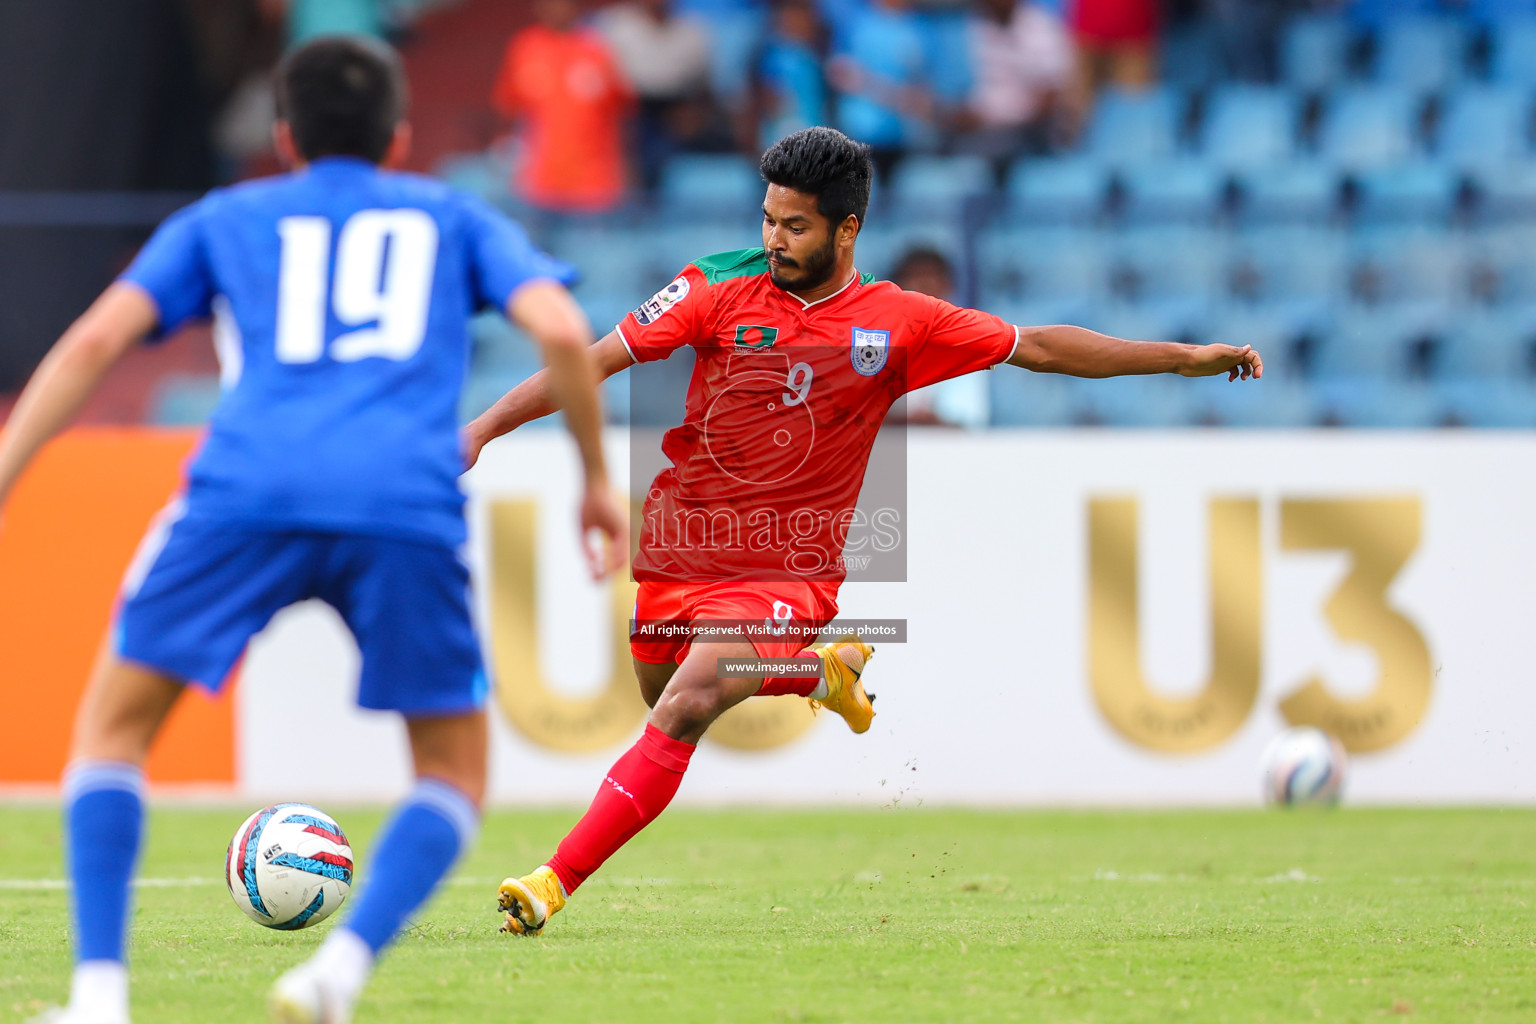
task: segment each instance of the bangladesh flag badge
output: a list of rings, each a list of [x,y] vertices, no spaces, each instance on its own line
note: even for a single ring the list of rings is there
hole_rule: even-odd
[[[755,325],[737,325],[735,329],[735,345],[738,350],[751,351],[764,350],[773,346],[778,336],[778,329],[774,327]]]

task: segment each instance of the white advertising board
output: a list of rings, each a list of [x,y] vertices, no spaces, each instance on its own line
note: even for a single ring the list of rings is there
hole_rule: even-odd
[[[1346,799],[1361,802],[1529,802],[1536,798],[1529,727],[1536,715],[1530,620],[1536,615],[1536,437],[1482,433],[912,433],[908,438],[907,583],[847,583],[840,598],[844,617],[906,619],[909,642],[882,646],[865,679],[878,696],[874,729],[856,737],[830,714],[813,721],[798,698],[755,698],[702,744],[678,799],[691,803],[1002,804],[1244,804],[1258,801],[1260,751],[1289,720],[1324,725],[1354,752]],[[518,434],[491,445],[468,479],[479,610],[496,688],[491,800],[505,804],[584,804],[644,719],[624,641],[634,584],[597,587],[586,581],[575,538],[575,457],[560,432]],[[324,607],[309,604],[285,612],[253,645],[242,672],[237,717],[240,790],[253,797],[384,799],[406,788],[407,764],[400,727],[388,717],[350,708],[358,657],[340,622]],[[294,731],[297,708],[326,734]],[[623,435],[612,435],[613,466],[626,465]]]

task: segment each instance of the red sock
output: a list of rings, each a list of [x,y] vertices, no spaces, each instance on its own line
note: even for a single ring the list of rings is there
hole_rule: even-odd
[[[672,738],[648,723],[640,740],[614,764],[585,815],[560,844],[555,855],[548,862],[569,895],[600,866],[664,810],[678,790],[695,746]]]
[[[799,659],[808,661],[815,670],[816,675],[765,677],[762,685],[755,696],[794,695],[808,697],[822,681],[822,666],[820,656],[811,651],[807,651],[795,656]]]

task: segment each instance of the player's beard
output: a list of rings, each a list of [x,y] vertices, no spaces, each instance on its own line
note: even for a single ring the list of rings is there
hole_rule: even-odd
[[[799,271],[794,278],[784,274],[779,266],[771,262],[769,266],[770,278],[775,285],[788,291],[797,292],[812,290],[826,283],[834,274],[836,261],[835,238],[829,236],[825,245],[799,260],[795,260],[782,254],[774,254],[784,267],[791,267]]]

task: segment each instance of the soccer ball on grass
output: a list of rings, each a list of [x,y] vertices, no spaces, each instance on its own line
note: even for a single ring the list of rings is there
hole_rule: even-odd
[[[278,930],[296,930],[321,922],[340,908],[349,891],[353,875],[353,854],[346,836],[333,818],[310,805],[288,803],[268,806],[250,815],[235,833],[226,854],[226,882],[237,907],[258,923]]]

